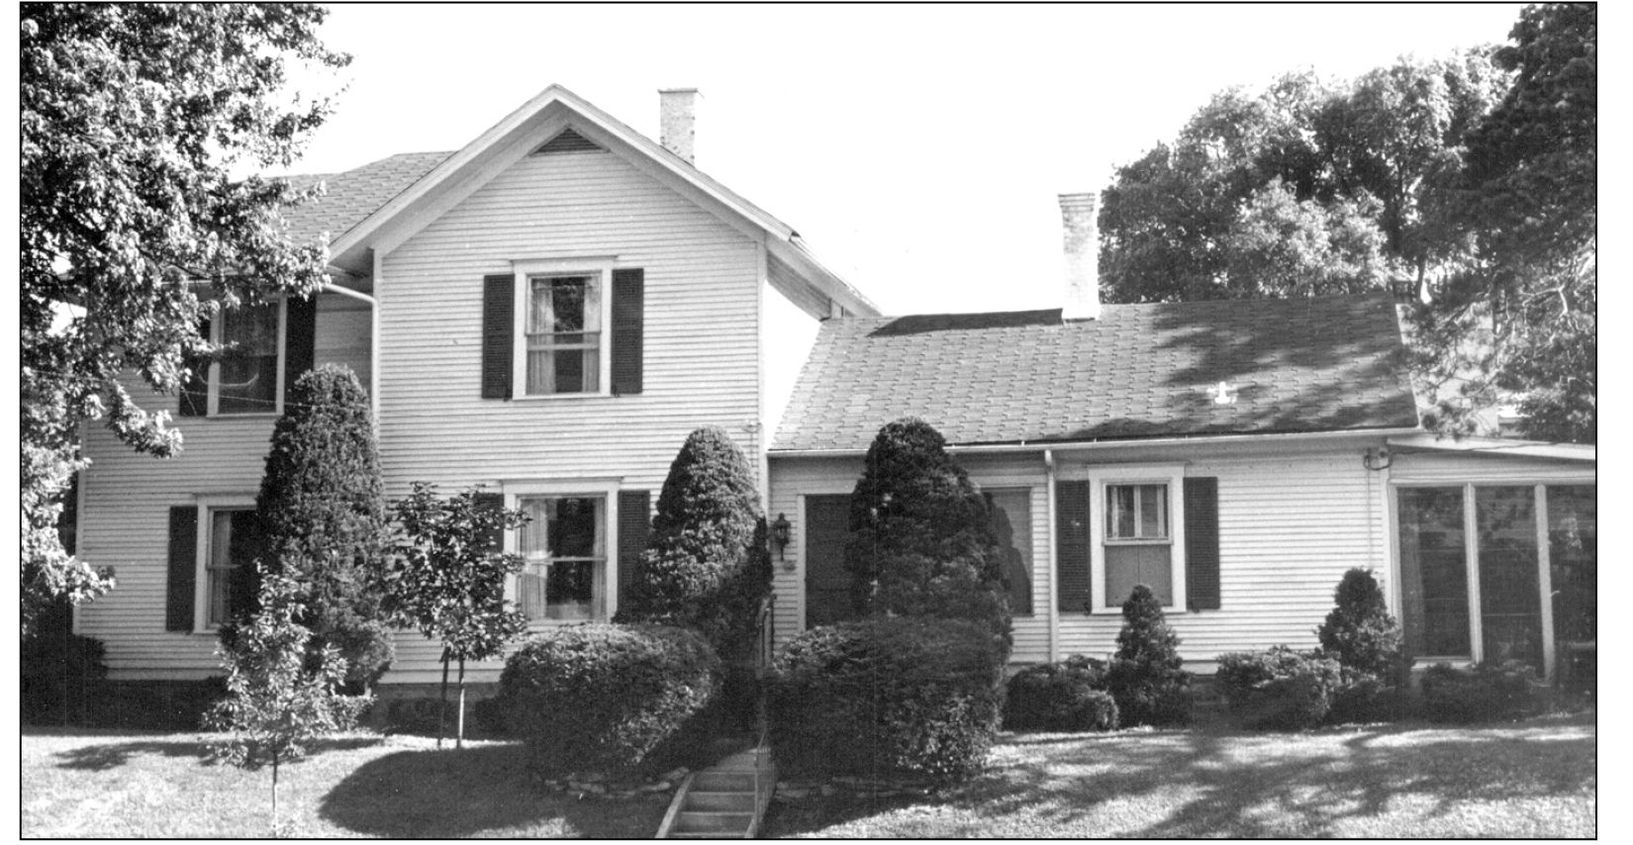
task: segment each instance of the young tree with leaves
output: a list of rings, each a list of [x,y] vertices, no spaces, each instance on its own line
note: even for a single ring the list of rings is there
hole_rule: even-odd
[[[858,611],[868,615],[929,616],[970,619],[990,624],[1008,646],[1010,619],[1003,583],[1002,560],[985,501],[972,485],[965,470],[945,451],[945,439],[931,425],[917,418],[905,418],[883,426],[868,450],[863,475],[852,492],[850,517],[851,537],[845,548],[845,564],[852,580],[852,595]]]
[[[321,45],[316,32],[328,13],[317,5],[23,4],[20,46],[21,367],[22,621],[26,632],[36,611],[55,597],[87,601],[107,588],[108,580],[64,551],[54,530],[67,480],[85,465],[78,443],[79,424],[104,418],[121,440],[142,453],[174,455],[182,443],[167,414],[139,408],[120,376],[132,371],[160,392],[174,393],[186,376],[185,356],[210,352],[197,327],[220,308],[262,302],[276,294],[308,295],[326,281],[324,245],[290,243],[276,209],[300,198],[283,182],[231,177],[235,166],[286,167],[331,109],[328,99],[296,99],[286,85],[292,65],[339,69],[350,59]]]
[[[724,659],[745,658],[754,642],[755,614],[762,599],[769,594],[772,572],[764,534],[764,522],[752,472],[744,454],[722,429],[705,426],[690,433],[673,462],[657,503],[648,550],[643,554],[626,597],[620,599],[619,621],[636,621],[692,627],[700,630]]]
[[[298,620],[314,632],[310,647],[315,652],[334,646],[348,664],[347,685],[356,692],[375,682],[390,664],[394,649],[380,601],[387,531],[386,511],[381,470],[369,399],[350,369],[329,363],[299,377],[287,397],[284,413],[276,420],[256,508],[272,565],[296,581],[303,611]]]
[[[439,497],[433,485],[416,482],[409,496],[393,503],[392,509],[401,533],[393,549],[385,602],[397,619],[418,628],[426,637],[443,642],[441,695],[437,741],[440,748],[445,730],[450,663],[458,663],[456,747],[463,747],[466,662],[500,657],[506,644],[527,630],[527,618],[505,600],[506,581],[524,567],[522,556],[504,553],[497,537],[526,523],[524,511],[488,506],[477,489],[466,490],[450,498]]]
[[[295,581],[274,571],[262,570],[258,596],[260,611],[239,631],[231,646],[217,648],[226,670],[227,697],[206,713],[206,726],[225,734],[215,741],[215,753],[233,764],[251,769],[271,767],[272,836],[283,835],[278,819],[278,784],[281,764],[301,758],[312,740],[323,735],[352,728],[370,697],[339,694],[338,689],[346,674],[345,661],[332,646],[310,655],[307,648],[312,634],[295,620],[302,613]]]

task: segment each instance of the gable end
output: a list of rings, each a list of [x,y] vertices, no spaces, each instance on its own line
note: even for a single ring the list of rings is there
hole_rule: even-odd
[[[565,129],[534,151],[531,155],[547,155],[580,152],[605,152],[603,148],[569,127]]]

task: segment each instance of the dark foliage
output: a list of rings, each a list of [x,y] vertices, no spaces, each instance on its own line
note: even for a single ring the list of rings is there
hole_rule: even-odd
[[[1105,690],[1106,666],[1104,662],[1075,655],[1062,662],[1039,665],[1022,670],[1009,679],[1004,709],[1004,726],[1007,731],[1108,731],[1117,729],[1119,719],[1115,699]]]
[[[1468,669],[1458,669],[1443,663],[1430,666],[1421,679],[1424,714],[1433,721],[1452,723],[1468,723],[1522,718],[1535,712],[1539,704],[1535,686],[1538,675],[1532,666],[1516,661],[1499,663],[1483,663]]]
[[[1167,624],[1161,603],[1145,584],[1135,586],[1122,608],[1125,621],[1117,640],[1118,648],[1107,670],[1107,687],[1116,700],[1123,725],[1180,725],[1188,720],[1191,706],[1189,691],[1190,674],[1180,668],[1183,662],[1178,653],[1179,638]]]
[[[599,772],[618,775],[662,769],[677,762],[696,764],[695,755],[712,738],[713,706],[720,690],[721,663],[706,641],[694,631],[671,626],[587,624],[560,627],[531,636],[506,660],[496,706],[502,708],[511,735],[526,741],[531,766],[542,773]]]
[[[896,617],[868,619],[812,629],[791,641],[778,655],[768,685],[769,736],[780,767],[797,774],[925,778],[948,782],[966,778],[979,770],[999,728],[1004,658],[985,625],[959,620]]]
[[[96,698],[103,694],[102,685],[107,673],[104,661],[105,649],[100,640],[74,634],[71,630],[71,612],[66,602],[58,602],[52,609],[39,617],[33,633],[22,641],[21,716],[25,723],[47,725],[81,725],[90,723]]]
[[[1220,654],[1215,680],[1223,689],[1233,714],[1246,727],[1256,729],[1302,730],[1318,726],[1328,717],[1335,690],[1341,685],[1340,667],[1335,659],[1295,651],[1285,646],[1277,646],[1265,651]]]
[[[672,463],[658,502],[648,551],[642,556],[633,584],[621,603],[618,620],[697,627],[723,657],[729,660],[746,657],[754,642],[755,614],[762,599],[769,594],[772,572],[758,495],[747,459],[727,434],[718,428],[701,428],[690,434]]]
[[[1369,570],[1356,568],[1346,571],[1335,591],[1335,606],[1317,632],[1323,651],[1348,670],[1383,680],[1391,680],[1399,667],[1402,635],[1396,620],[1389,614],[1383,592]]]
[[[884,425],[867,451],[864,473],[851,495],[850,536],[844,561],[852,580],[852,595],[856,608],[864,614],[935,617],[977,620],[988,626],[1003,640],[1006,653],[1010,635],[1010,619],[1003,584],[1002,561],[983,497],[973,488],[964,469],[945,451],[945,440],[931,425],[919,419],[907,418]]]
[[[296,580],[298,601],[305,608],[296,621],[314,632],[308,648],[314,656],[328,646],[336,647],[347,664],[347,685],[353,689],[369,686],[390,666],[392,642],[381,601],[387,523],[381,471],[368,398],[354,374],[345,367],[325,364],[297,379],[275,428],[257,503],[272,568]]]

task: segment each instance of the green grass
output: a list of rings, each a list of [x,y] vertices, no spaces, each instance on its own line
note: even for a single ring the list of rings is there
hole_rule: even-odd
[[[280,813],[284,833],[304,837],[562,837],[639,838],[653,835],[667,807],[668,794],[625,800],[574,797],[542,790],[529,781],[520,744],[469,741],[464,750],[435,750],[433,739],[357,734],[326,741],[309,757],[280,770]],[[207,763],[199,735],[121,731],[25,729],[22,739],[21,776],[22,836],[43,838],[128,837],[227,838],[264,837],[270,834],[270,773]]]
[[[960,787],[930,797],[875,799],[840,794],[775,804],[766,824],[767,836],[871,838],[1244,837],[1596,837],[1596,727],[1592,713],[1474,729],[1408,725],[1331,728],[1304,734],[1243,733],[1220,730],[1133,732],[1105,735],[1059,734],[1005,734],[995,748],[988,773]]]

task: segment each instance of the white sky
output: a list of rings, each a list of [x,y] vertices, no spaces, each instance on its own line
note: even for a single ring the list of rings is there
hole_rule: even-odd
[[[1432,58],[1462,47],[1505,41],[1520,5],[1350,6],[773,6],[767,7],[337,6],[322,31],[327,45],[354,55],[335,116],[316,134],[297,172],[334,172],[400,152],[458,149],[549,84],[559,82],[654,139],[659,87],[698,87],[702,92],[696,141],[697,166],[799,230],[816,255],[890,313],[1058,308],[1062,276],[1057,193],[1101,190],[1115,169],[1175,132],[1212,93],[1235,84],[1257,89],[1282,72],[1310,67],[1327,77],[1352,77],[1409,53]]]

